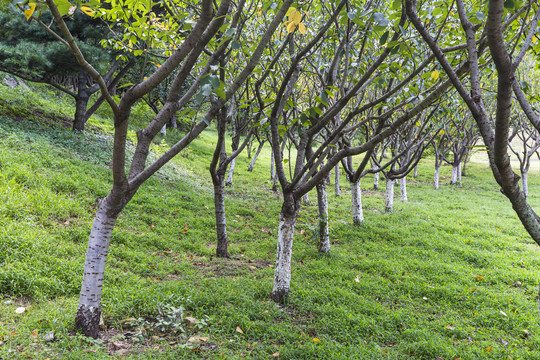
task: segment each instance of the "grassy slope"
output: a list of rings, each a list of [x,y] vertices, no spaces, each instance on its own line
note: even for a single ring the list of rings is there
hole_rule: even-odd
[[[68,131],[38,124],[41,119],[69,116],[71,104],[52,101],[52,94],[32,95],[0,87],[0,217],[0,359],[29,358],[69,359],[104,358],[125,352],[132,358],[273,358],[273,354],[283,359],[341,358],[380,359],[509,359],[540,359],[540,340],[536,300],[540,260],[539,253],[494,183],[484,164],[472,164],[461,186],[444,186],[437,192],[430,187],[432,163],[422,162],[419,179],[409,182],[409,203],[396,202],[394,214],[383,214],[383,192],[364,191],[365,226],[353,228],[350,218],[348,184],[340,198],[330,195],[332,252],[328,257],[316,253],[316,206],[303,207],[297,228],[293,266],[292,296],[288,308],[280,308],[267,299],[271,291],[277,222],[280,205],[279,197],[269,191],[269,151],[263,152],[253,174],[246,171],[249,161],[243,153],[238,162],[234,186],[228,190],[227,210],[232,260],[212,259],[214,238],[212,192],[207,170],[215,135],[209,130],[170,166],[144,185],[122,215],[113,236],[104,292],[104,315],[107,326],[106,341],[90,341],[73,334],[72,321],[75,313],[87,238],[97,198],[106,195],[110,185],[109,163],[110,140],[101,134],[75,135]],[[185,309],[185,313],[203,321],[179,335],[145,332],[122,321],[128,318],[153,320],[164,305]],[[530,180],[532,205],[539,203],[540,179],[533,173]],[[210,337],[203,346],[185,346],[186,339],[195,334]],[[52,330],[58,340],[54,342],[43,342],[40,337]],[[103,128],[106,121],[94,117],[91,126]],[[444,167],[442,183],[448,183],[449,169]],[[24,314],[15,314],[16,307],[26,306]],[[127,349],[116,348],[111,342],[126,344]],[[370,189],[370,178],[364,180],[364,189]],[[161,142],[175,141],[174,133]]]

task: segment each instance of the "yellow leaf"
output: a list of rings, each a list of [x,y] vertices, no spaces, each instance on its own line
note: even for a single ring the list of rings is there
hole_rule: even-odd
[[[295,24],[296,25],[300,24],[300,23],[302,19],[301,13],[297,11],[298,12],[295,12],[292,16],[292,20]]]
[[[295,30],[296,26],[293,21],[292,23],[291,21],[291,23],[287,25],[287,31],[288,33],[292,33]]]
[[[35,3],[30,3],[28,4],[30,8],[24,11],[24,14],[27,20],[29,20],[32,16],[35,10],[37,4]]]
[[[421,124],[418,120],[416,123],[417,128],[418,127],[422,126],[421,125]]]
[[[306,28],[304,24],[302,23],[301,22],[298,26],[299,32],[303,35],[307,34],[306,33]]]
[[[295,11],[296,13],[296,8],[294,7],[290,7],[287,12],[286,15],[287,16],[291,16]]]
[[[321,341],[317,338],[313,338],[313,342],[316,343],[320,343]]]
[[[438,70],[434,70],[431,74],[431,78],[434,80],[438,80],[439,76],[439,74]]]
[[[243,330],[239,327],[237,325],[236,330],[236,331],[242,334],[244,334]]]
[[[490,347],[492,346],[488,347],[484,350],[487,352],[491,352],[492,351],[492,347]]]
[[[536,43],[538,40],[536,36],[533,36],[532,41],[534,43]]]
[[[80,9],[82,11],[89,16],[93,17],[95,13],[94,10],[89,7],[85,6],[81,6]]]

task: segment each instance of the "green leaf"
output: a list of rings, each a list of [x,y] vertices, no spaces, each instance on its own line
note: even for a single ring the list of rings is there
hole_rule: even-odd
[[[225,91],[221,88],[216,88],[218,89],[214,89],[214,93],[224,100],[226,99],[226,95]]]
[[[201,87],[202,95],[208,97],[206,96],[210,96],[212,92],[212,86],[210,84],[206,84]]]
[[[241,48],[241,42],[235,40],[231,42],[231,48],[234,50]]]
[[[210,80],[210,83],[213,89],[215,89],[219,88],[221,83],[220,84],[220,79],[215,75],[211,75],[209,76]]]
[[[514,1],[512,0],[505,0],[504,5],[505,8],[508,9],[514,9],[515,5]]]

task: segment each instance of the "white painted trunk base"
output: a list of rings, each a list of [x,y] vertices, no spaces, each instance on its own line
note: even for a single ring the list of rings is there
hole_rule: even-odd
[[[451,180],[450,184],[453,185],[457,184],[458,178],[459,166],[453,166],[452,169]]]
[[[439,180],[440,178],[439,167],[435,167],[434,178],[434,189],[438,190],[439,188]]]
[[[462,180],[462,168],[458,163],[457,170],[457,180],[460,181]]]
[[[293,240],[297,215],[286,217],[282,214],[280,214],[277,245],[276,264],[275,268],[273,289],[272,294],[272,298],[276,301],[281,303],[287,300],[288,295],[290,291],[291,271],[291,264]]]
[[[328,217],[328,206],[327,189],[326,185],[323,180],[323,184],[317,185],[318,211],[319,217],[319,243],[318,248],[319,252],[326,253],[330,252],[329,226]]]
[[[352,200],[353,220],[353,224],[357,225],[361,225],[364,220],[362,204],[361,184],[359,179],[355,184],[355,182],[351,183],[351,196]]]
[[[374,174],[374,181],[373,186],[374,190],[378,190],[379,188],[380,172],[379,174],[378,172]]]
[[[335,194],[336,196],[340,196],[340,171],[339,164],[336,164],[335,167]]]
[[[528,196],[528,172],[521,172],[522,182],[522,190],[523,192],[526,197]]]
[[[226,184],[227,186],[231,186],[233,183],[233,179],[235,168],[236,162],[236,158],[235,158],[231,161],[230,165],[227,179],[226,180]]]
[[[406,177],[404,177],[401,179],[400,186],[401,195],[401,199],[403,202],[407,202],[408,201],[407,192],[407,186]]]
[[[79,306],[76,318],[76,326],[81,329],[86,336],[96,337],[98,329],[101,312],[101,300],[106,262],[113,230],[116,221],[116,217],[111,217],[107,214],[111,211],[110,205],[107,204],[106,200],[102,200],[99,205],[95,216],[90,235],[87,249],[80,295],[79,300]]]
[[[385,212],[391,212],[393,211],[394,199],[394,180],[387,179],[386,184],[386,195],[385,208]]]

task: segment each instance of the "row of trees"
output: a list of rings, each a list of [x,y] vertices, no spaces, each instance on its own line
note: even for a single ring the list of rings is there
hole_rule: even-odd
[[[151,2],[123,1],[71,4],[64,0],[47,0],[24,5],[26,18],[43,26],[54,41],[70,50],[79,68],[93,80],[85,82],[96,87],[114,115],[113,184],[107,197],[100,200],[89,239],[76,324],[87,336],[97,337],[106,258],[115,221],[143,183],[189,144],[214,121],[219,136],[209,171],[214,185],[218,256],[228,256],[223,184],[232,182],[235,158],[256,138],[261,146],[267,141],[272,149],[272,179],[279,183],[283,196],[278,233],[274,285],[271,297],[282,304],[289,297],[294,230],[303,197],[316,188],[320,222],[320,251],[329,252],[327,182],[330,172],[342,168],[351,184],[354,224],[363,222],[360,180],[367,174],[384,174],[389,195],[397,179],[406,200],[406,176],[413,171],[426,149],[433,149],[435,157],[435,184],[438,188],[438,170],[444,160],[453,166],[452,181],[456,181],[480,133],[495,177],[531,236],[540,244],[540,220],[529,205],[508,159],[509,140],[522,139],[525,151],[518,150],[523,173],[539,146],[529,145],[540,125],[523,85],[517,79],[517,70],[533,43],[540,12],[536,4],[491,0],[486,4],[464,4],[462,0],[417,4],[415,0],[397,1],[248,1]],[[71,25],[78,13],[108,25],[99,43],[107,46],[105,53],[123,63],[112,71],[100,67],[104,62],[88,53]],[[176,114],[195,114],[195,109],[207,111],[200,119],[195,118],[185,136],[154,162],[147,159],[152,141]],[[125,149],[132,106],[160,91],[159,101],[151,101],[157,116],[138,132],[135,154],[128,160]],[[129,64],[139,64],[136,78],[116,97],[111,85]],[[523,115],[510,116],[514,95]],[[226,142],[228,129],[233,133],[230,153]],[[495,87],[496,98],[483,89]],[[489,114],[491,106],[495,111],[493,122]],[[392,201],[389,196],[386,207],[391,211]],[[490,79],[496,75],[496,86]]]

